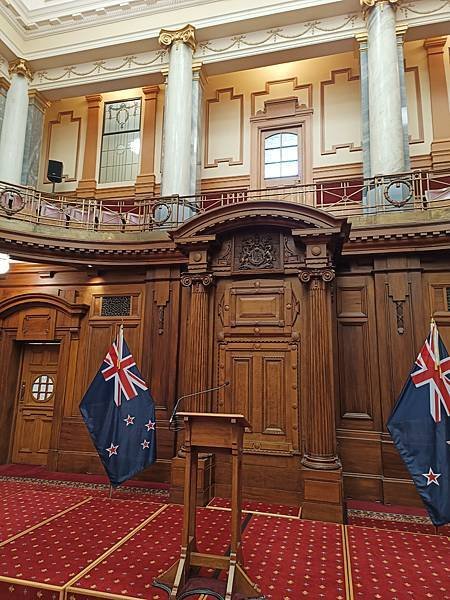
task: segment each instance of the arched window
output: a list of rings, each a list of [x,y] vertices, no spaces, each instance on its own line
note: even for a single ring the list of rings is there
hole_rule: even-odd
[[[299,153],[298,134],[287,131],[267,134],[264,141],[264,180],[286,178],[290,179],[299,177]]]

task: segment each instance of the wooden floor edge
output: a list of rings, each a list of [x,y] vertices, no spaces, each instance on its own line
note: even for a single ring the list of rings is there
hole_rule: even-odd
[[[346,595],[346,600],[354,600],[353,583],[352,576],[351,561],[351,557],[348,537],[347,530],[347,525],[341,525],[342,535],[342,541],[344,564],[345,587]]]
[[[62,586],[65,591],[72,587],[77,581],[83,577],[116,550],[130,539],[144,527],[163,512],[170,504],[164,504],[125,536],[111,547],[71,579]],[[75,590],[71,590],[73,594]]]
[[[70,512],[75,509],[92,500],[94,498],[90,495],[89,497],[79,502],[40,522],[24,530],[5,540],[0,543],[0,548],[21,537],[27,534],[44,525],[49,523],[58,518]]]
[[[0,576],[0,582],[10,583],[11,584],[27,586],[35,588],[39,588],[51,591],[62,592],[63,590],[63,586],[59,586],[30,580],[20,579],[4,576]]]

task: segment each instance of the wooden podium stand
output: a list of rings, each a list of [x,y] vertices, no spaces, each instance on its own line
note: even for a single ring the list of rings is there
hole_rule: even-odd
[[[176,600],[181,594],[191,575],[191,567],[204,567],[228,571],[225,595],[225,600],[232,600],[233,594],[238,592],[247,598],[260,598],[260,591],[244,571],[241,541],[242,484],[241,477],[243,437],[245,427],[251,427],[242,414],[224,414],[180,412],[177,416],[183,419],[185,428],[185,448],[186,456],[184,490],[184,514],[180,558],[168,570],[154,581],[158,586],[170,589],[169,600]],[[231,539],[229,556],[206,554],[198,552],[196,541],[196,503],[198,456],[199,452],[220,453],[231,454],[232,460],[231,511]]]

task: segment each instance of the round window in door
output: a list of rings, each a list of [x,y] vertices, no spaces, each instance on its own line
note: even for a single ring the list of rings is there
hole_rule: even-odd
[[[49,375],[42,374],[35,379],[32,384],[31,393],[34,399],[38,402],[48,402],[52,398],[54,391],[54,382],[53,378]]]

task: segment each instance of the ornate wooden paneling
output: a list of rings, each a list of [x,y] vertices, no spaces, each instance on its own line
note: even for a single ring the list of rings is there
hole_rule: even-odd
[[[371,279],[364,277],[339,277],[337,281],[337,299],[336,303],[337,313],[337,340],[338,350],[337,355],[339,390],[339,426],[357,429],[372,429],[379,425],[378,411],[379,395],[377,380],[377,339],[375,322],[373,285]]]
[[[251,452],[288,453],[297,452],[299,448],[298,431],[297,368],[298,361],[297,345],[286,341],[251,341],[241,340],[237,341],[222,342],[219,346],[219,368],[222,372],[220,378],[231,382],[230,386],[221,391],[218,402],[219,412],[234,412],[244,414],[252,426],[252,432],[245,435],[245,450]]]

